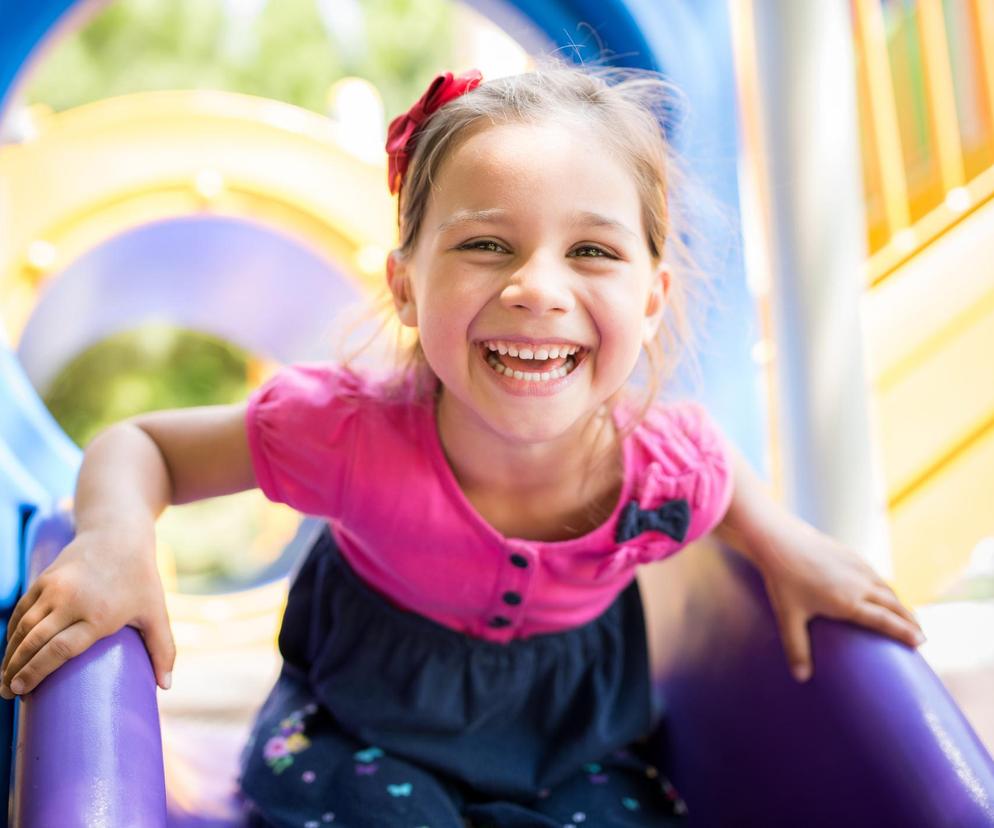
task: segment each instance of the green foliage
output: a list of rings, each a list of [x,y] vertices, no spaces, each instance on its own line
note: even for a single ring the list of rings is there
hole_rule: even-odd
[[[79,445],[84,447],[95,434],[112,423],[146,411],[190,406],[231,403],[243,399],[250,391],[247,379],[247,354],[227,343],[209,336],[162,324],[149,324],[104,340],[83,352],[61,371],[44,395],[46,405],[67,434]]]
[[[410,106],[436,72],[451,65],[453,33],[451,0],[364,0],[356,3],[362,15],[358,35],[341,28],[330,32],[316,0],[268,0],[256,17],[241,17],[225,10],[247,5],[219,0],[117,0],[47,54],[28,88],[29,103],[44,102],[58,111],[104,98],[133,92],[168,89],[225,89],[284,101],[324,114],[330,86],[345,75],[368,79],[382,92],[388,117]],[[325,0],[328,6],[343,0]]]

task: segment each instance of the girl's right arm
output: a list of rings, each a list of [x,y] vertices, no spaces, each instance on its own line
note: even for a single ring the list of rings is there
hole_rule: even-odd
[[[166,506],[255,488],[256,484],[245,428],[246,403],[146,413],[117,424],[101,432],[85,449],[74,498],[75,537],[19,600],[9,621],[7,646],[3,661],[0,694],[5,698],[28,692],[64,662],[86,650],[94,642],[131,624],[145,639],[159,686],[169,688],[175,653],[161,581],[155,563],[154,521]]]

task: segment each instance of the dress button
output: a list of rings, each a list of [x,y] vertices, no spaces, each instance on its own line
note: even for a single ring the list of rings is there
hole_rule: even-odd
[[[492,627],[499,628],[507,626],[511,624],[511,622],[508,618],[501,616],[496,616],[490,619],[489,624]]]
[[[503,594],[503,600],[506,604],[513,605],[517,605],[521,603],[522,599],[520,593],[509,591]]]
[[[515,553],[510,556],[510,560],[513,565],[522,568],[528,568],[528,560],[523,556],[519,554]]]

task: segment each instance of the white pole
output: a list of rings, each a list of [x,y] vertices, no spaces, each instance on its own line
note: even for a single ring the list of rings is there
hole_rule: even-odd
[[[753,5],[765,180],[759,184],[765,192],[770,225],[767,229],[775,322],[784,488],[789,505],[806,520],[864,553],[885,577],[891,575],[883,492],[871,437],[870,398],[863,356],[859,313],[866,248],[852,33],[848,1],[755,0]]]

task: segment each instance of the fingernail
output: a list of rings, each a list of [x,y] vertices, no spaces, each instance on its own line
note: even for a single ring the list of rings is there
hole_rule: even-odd
[[[811,673],[810,668],[806,665],[795,665],[793,669],[793,673],[796,680],[800,682],[806,682],[810,677]]]
[[[925,643],[927,639],[923,633],[919,632],[916,636],[916,646],[920,646]]]
[[[163,675],[162,685],[163,689],[167,690],[170,689],[172,680],[172,673],[170,672]]]
[[[22,680],[19,679],[15,679],[11,682],[10,687],[11,691],[15,694],[21,694],[24,688],[24,684]]]

